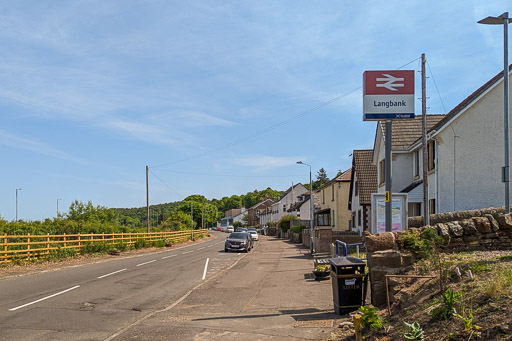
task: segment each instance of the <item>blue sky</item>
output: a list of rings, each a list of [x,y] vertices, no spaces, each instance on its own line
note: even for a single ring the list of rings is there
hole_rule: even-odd
[[[108,207],[145,207],[145,166],[150,166],[150,203],[154,204],[177,201],[191,194],[201,194],[210,199],[272,187],[283,191],[293,183],[309,181],[309,168],[295,164],[298,159],[312,165],[314,175],[322,166],[332,178],[337,171],[350,168],[352,149],[373,148],[375,122],[362,122],[362,75],[365,70],[419,69],[421,52],[426,54],[428,65],[427,90],[429,113],[446,113],[503,68],[503,29],[499,26],[477,25],[478,20],[512,10],[510,1],[228,1],[92,1],[28,1],[1,1],[0,6],[0,152],[2,162],[0,184],[0,215],[7,220],[15,220],[16,188],[20,188],[18,200],[18,217],[25,220],[38,220],[56,216],[57,198],[62,213],[74,199]],[[416,97],[420,97],[420,73],[416,77]],[[422,112],[419,99],[415,111]]]

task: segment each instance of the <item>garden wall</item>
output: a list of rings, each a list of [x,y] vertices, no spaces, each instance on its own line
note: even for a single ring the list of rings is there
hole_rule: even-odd
[[[512,214],[504,214],[504,209],[490,209],[439,214],[430,216],[432,225],[418,228],[409,227],[410,230],[415,229],[419,231],[429,228],[435,230],[444,241],[440,251],[449,252],[456,252],[486,250],[512,250]],[[397,274],[403,271],[406,266],[410,265],[410,254],[401,248],[399,241],[400,234],[405,232],[388,232],[374,235],[366,233],[363,239],[366,245],[372,292],[372,303],[377,306],[383,306],[386,302],[385,274]]]

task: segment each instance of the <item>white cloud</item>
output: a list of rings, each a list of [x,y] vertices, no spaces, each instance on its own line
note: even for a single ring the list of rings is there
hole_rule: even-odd
[[[65,152],[45,144],[41,142],[16,136],[0,129],[0,144],[8,146],[13,148],[17,148],[31,151],[40,154],[50,156],[56,158],[72,161],[76,163],[83,164],[89,164],[89,162],[78,158]]]
[[[288,157],[280,157],[257,155],[250,156],[236,159],[233,162],[238,165],[250,167],[254,167],[254,171],[266,171],[272,169],[285,167],[293,165],[301,158],[296,156]]]

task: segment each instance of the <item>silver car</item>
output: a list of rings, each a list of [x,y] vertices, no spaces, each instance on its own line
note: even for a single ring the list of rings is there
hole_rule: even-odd
[[[251,250],[253,246],[253,241],[251,237],[248,233],[244,232],[233,232],[226,238],[225,245],[225,252],[234,251],[240,251],[247,252]]]

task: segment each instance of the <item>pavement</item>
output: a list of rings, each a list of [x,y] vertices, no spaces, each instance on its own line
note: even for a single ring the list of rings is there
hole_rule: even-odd
[[[231,267],[206,280],[163,310],[150,314],[109,338],[108,340],[227,340],[328,340],[341,322],[348,321],[348,317],[334,314],[331,280],[317,281],[312,277],[313,261],[308,249],[298,244],[274,237],[260,236],[260,240],[256,248],[247,254],[243,254]]]

